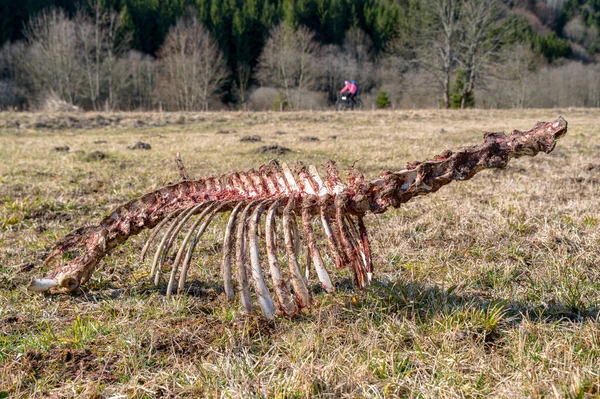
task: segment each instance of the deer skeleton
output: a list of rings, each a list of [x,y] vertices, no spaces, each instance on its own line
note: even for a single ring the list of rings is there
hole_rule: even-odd
[[[507,135],[503,133],[485,133],[483,143],[457,152],[446,151],[430,160],[410,163],[401,171],[384,171],[378,178],[368,181],[354,169],[349,171],[347,181],[343,183],[334,163],[330,161],[325,164],[326,174],[323,179],[314,166],[301,166],[294,172],[284,163],[273,161],[257,170],[189,180],[179,156],[177,161],[183,181],[164,187],[135,199],[115,209],[98,224],[76,229],[59,242],[46,260],[46,264],[54,262],[57,266],[42,279],[34,279],[28,288],[35,291],[46,291],[58,286],[73,291],[88,281],[101,259],[130,237],[146,229],[153,229],[141,253],[142,262],[152,242],[158,242],[152,261],[151,276],[157,285],[163,275],[171,250],[175,256],[170,266],[166,296],[183,292],[195,247],[217,213],[230,212],[223,239],[221,270],[227,300],[234,300],[236,285],[243,311],[252,312],[252,291],[264,316],[272,320],[276,314],[293,315],[311,303],[307,282],[311,263],[323,290],[331,293],[334,288],[322,254],[324,250],[337,269],[349,266],[353,269],[355,286],[362,288],[371,282],[373,274],[369,237],[362,217],[367,213],[383,213],[391,206],[397,208],[414,197],[434,192],[454,180],[467,180],[483,169],[505,167],[510,159],[525,156],[534,156],[541,151],[548,153],[554,149],[557,140],[567,133],[567,123],[561,116],[553,122],[536,124],[533,129],[525,132],[515,130]],[[264,215],[264,238],[268,268],[275,300],[268,289],[260,255],[259,229]],[[282,274],[277,251],[276,219],[280,219],[288,271]],[[306,250],[307,269],[304,276],[300,269],[299,258],[302,236]],[[326,248],[320,248],[314,229],[316,219],[325,234]],[[158,232],[164,232],[159,242]],[[191,225],[184,234],[185,225]]]

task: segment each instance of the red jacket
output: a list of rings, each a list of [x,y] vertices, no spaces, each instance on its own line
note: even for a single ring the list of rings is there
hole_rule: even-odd
[[[357,91],[357,85],[352,83],[348,83],[350,84],[346,84],[342,90],[341,89],[340,93],[343,93],[347,91],[352,94],[355,94]]]

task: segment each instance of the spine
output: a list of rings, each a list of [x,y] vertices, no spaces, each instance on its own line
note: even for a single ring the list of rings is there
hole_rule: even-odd
[[[514,130],[510,134],[500,133],[485,133],[483,143],[458,152],[446,151],[432,159],[421,162],[417,161],[407,164],[405,169],[396,172],[388,171],[382,173],[379,178],[360,185],[356,192],[349,199],[349,207],[353,213],[362,214],[368,211],[375,213],[383,213],[390,205],[397,208],[414,197],[435,192],[445,185],[455,181],[468,180],[481,170],[492,168],[504,168],[511,159],[526,156],[534,156],[541,152],[550,153],[554,148],[557,140],[564,136],[567,131],[567,121],[560,117],[554,121],[546,123],[538,122],[533,129],[525,132]]]

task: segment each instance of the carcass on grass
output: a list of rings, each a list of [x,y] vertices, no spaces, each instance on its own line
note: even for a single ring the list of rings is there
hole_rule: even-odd
[[[152,258],[151,276],[158,285],[167,266],[167,296],[183,291],[196,246],[216,214],[230,211],[223,238],[221,270],[226,298],[233,300],[237,289],[243,309],[249,313],[253,309],[253,295],[266,318],[273,318],[277,314],[293,315],[311,303],[307,285],[308,267],[303,275],[299,263],[300,247],[307,247],[306,262],[314,268],[321,287],[328,292],[335,290],[322,253],[331,259],[336,268],[351,267],[354,273],[354,284],[361,289],[371,281],[373,272],[368,234],[363,219],[366,213],[384,213],[390,206],[398,207],[415,196],[428,194],[455,180],[467,180],[483,169],[505,167],[511,158],[552,152],[556,143],[567,131],[567,122],[560,117],[553,122],[539,123],[531,130],[524,132],[515,130],[507,135],[503,133],[486,133],[482,144],[456,152],[446,151],[430,160],[410,163],[401,171],[384,171],[377,179],[369,180],[355,170],[349,171],[346,183],[342,181],[334,163],[327,162],[325,179],[313,165],[292,171],[287,165],[274,161],[255,170],[190,180],[179,159],[178,164],[183,181],[141,196],[117,208],[96,225],[82,227],[70,233],[58,243],[47,259],[47,263],[55,262],[57,266],[42,279],[33,280],[29,288],[35,291],[46,291],[57,286],[72,291],[88,281],[101,259],[130,237],[146,229],[153,229],[142,251],[142,260],[153,242],[158,242]],[[283,232],[283,246],[287,261],[287,271],[282,272],[278,259],[276,227],[278,223]],[[259,228],[263,219],[268,273],[264,271],[260,253]],[[314,220],[318,220],[326,238],[326,244],[321,248],[314,232]],[[270,276],[271,284],[265,282],[265,275]]]

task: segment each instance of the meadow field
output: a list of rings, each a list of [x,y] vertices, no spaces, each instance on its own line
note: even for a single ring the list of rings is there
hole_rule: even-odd
[[[600,110],[582,109],[505,110],[258,113],[189,113],[55,114],[0,113],[0,398],[464,398],[592,398],[600,395]],[[192,177],[247,170],[275,158],[294,164],[298,159],[318,167],[332,158],[342,171],[354,165],[370,178],[387,169],[400,170],[409,161],[422,160],[446,150],[481,143],[483,131],[529,130],[538,121],[551,121],[561,115],[569,122],[569,131],[551,154],[514,160],[503,170],[485,170],[469,181],[452,183],[432,195],[416,198],[398,209],[367,217],[376,271],[374,284],[362,291],[353,289],[350,271],[331,271],[338,292],[325,295],[312,280],[314,306],[295,317],[265,321],[260,314],[242,315],[239,305],[226,303],[218,271],[225,217],[212,223],[198,248],[186,294],[167,300],[164,283],[155,288],[148,277],[150,265],[138,259],[147,231],[128,241],[102,262],[89,284],[74,293],[37,294],[25,290],[30,278],[44,275],[43,260],[52,244],[74,228],[100,220],[111,208],[180,178],[173,158],[178,151]],[[278,153],[260,148],[276,144],[291,151]],[[152,149],[140,149],[139,141],[150,145]]]

